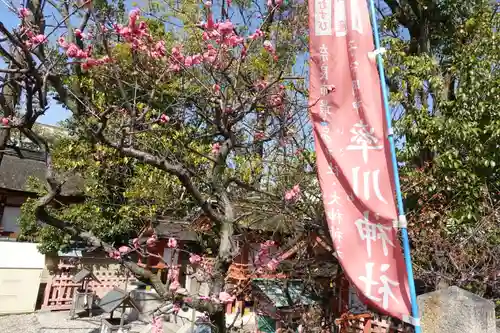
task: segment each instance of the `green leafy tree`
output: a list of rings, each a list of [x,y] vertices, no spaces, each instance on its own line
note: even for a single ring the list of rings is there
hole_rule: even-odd
[[[490,298],[498,298],[499,235],[498,218],[499,182],[498,167],[499,159],[497,139],[500,132],[498,95],[500,91],[500,78],[499,74],[500,52],[498,37],[499,18],[498,5],[488,1],[387,1],[379,10],[383,14],[382,25],[386,35],[384,40],[389,50],[386,57],[386,69],[400,142],[399,160],[405,164],[402,168],[403,185],[408,211],[416,274],[432,289],[443,279],[447,284],[458,285]]]

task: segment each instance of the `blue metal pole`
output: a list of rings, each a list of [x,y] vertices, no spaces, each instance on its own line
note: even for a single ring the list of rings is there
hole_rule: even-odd
[[[376,56],[382,90],[382,94],[386,120],[388,129],[388,139],[390,146],[393,171],[395,185],[399,219],[406,221],[405,212],[400,185],[399,172],[397,162],[395,145],[392,126],[392,119],[388,99],[388,94],[385,77],[383,61],[380,52]],[[406,224],[400,227],[403,241],[404,257],[407,271],[410,293],[413,322],[415,326],[415,333],[421,333],[421,327],[418,319],[419,317],[413,272],[408,235]],[[369,0],[371,19],[374,34],[375,46],[376,50],[380,50],[380,39],[375,7],[373,0]]]

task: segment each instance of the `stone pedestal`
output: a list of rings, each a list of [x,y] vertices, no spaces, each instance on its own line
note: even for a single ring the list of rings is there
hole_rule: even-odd
[[[113,318],[111,319],[102,319],[101,322],[101,326],[99,332],[100,333],[129,333],[132,326],[128,325],[124,325],[120,328],[120,318]]]
[[[157,308],[165,302],[155,291],[151,291],[141,290],[136,289],[131,292],[131,296],[140,309],[140,313],[136,310],[132,308],[129,311],[127,319],[131,321],[138,320],[145,322],[150,322],[150,314]],[[164,319],[168,319],[169,315],[164,315]]]
[[[464,332],[471,333],[496,333],[495,312],[495,308],[493,302],[482,298],[474,294],[454,286],[448,288],[417,296],[421,317],[422,333],[453,333]]]
[[[84,311],[88,312],[90,318],[92,315],[92,311],[94,303],[95,297],[95,293],[91,291],[85,291],[78,289],[74,294],[72,305],[70,312],[70,319],[75,319],[79,313]]]

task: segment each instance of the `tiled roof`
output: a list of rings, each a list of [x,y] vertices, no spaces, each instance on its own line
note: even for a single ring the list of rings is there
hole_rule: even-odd
[[[28,192],[27,189],[28,180],[32,177],[45,181],[45,177],[46,167],[43,158],[43,154],[40,152],[22,149],[17,152],[11,151],[6,152],[0,164],[0,188],[2,188],[17,191]],[[74,176],[69,179],[63,186],[62,193],[64,195],[80,195],[83,181],[80,177]]]

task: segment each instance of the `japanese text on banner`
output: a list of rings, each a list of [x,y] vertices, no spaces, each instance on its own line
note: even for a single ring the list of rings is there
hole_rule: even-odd
[[[379,81],[375,63],[367,55],[374,50],[367,7],[365,0],[310,0],[310,94],[311,116],[314,127],[318,172],[326,216],[334,246],[345,273],[364,299],[377,309],[395,317],[402,318],[410,312],[405,268],[401,248],[392,222],[397,217],[391,176],[388,166],[389,157],[384,129],[383,112]]]

